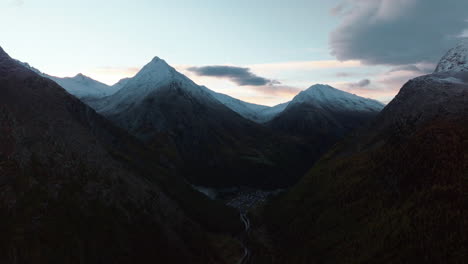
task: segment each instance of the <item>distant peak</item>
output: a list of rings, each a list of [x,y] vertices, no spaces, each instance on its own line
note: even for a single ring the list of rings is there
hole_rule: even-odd
[[[156,56],[146,65],[164,65],[169,66],[166,61],[157,56]]]
[[[332,106],[336,108],[351,109],[359,109],[364,110],[369,108],[374,109],[382,109],[383,105],[379,102],[374,100],[358,96],[335,88],[329,85],[321,84],[315,84],[298,94],[292,101],[292,103],[307,104],[313,104],[317,106],[324,105]]]
[[[315,90],[328,89],[332,89],[337,90],[337,89],[332,87],[332,86],[324,84],[316,84],[309,87],[309,88],[304,91],[312,90],[317,89]]]
[[[95,80],[81,73],[78,73],[78,74],[71,78],[72,79],[74,79],[78,81],[93,81]]]
[[[160,58],[161,57],[156,56],[150,61],[152,62],[165,61]]]
[[[329,85],[321,84],[316,84],[311,86],[307,89],[302,91],[300,94],[307,95],[313,95],[318,93],[322,94],[323,93],[337,92],[342,93],[347,93],[333,87]]]

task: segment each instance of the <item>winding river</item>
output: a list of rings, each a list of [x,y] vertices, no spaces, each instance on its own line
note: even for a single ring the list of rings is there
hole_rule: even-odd
[[[278,194],[284,190],[267,191],[243,187],[238,188],[220,189],[216,189],[198,186],[192,186],[197,190],[212,199],[221,200],[228,206],[235,208],[239,211],[240,219],[244,226],[244,231],[239,235],[239,239],[244,251],[242,258],[237,262],[240,264],[246,264],[250,263],[252,254],[251,249],[249,249],[247,244],[251,226],[250,220],[248,217],[248,210],[265,201],[272,195]]]

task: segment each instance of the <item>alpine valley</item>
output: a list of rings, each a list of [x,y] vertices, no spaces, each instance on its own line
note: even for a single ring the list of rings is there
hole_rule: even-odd
[[[388,105],[325,85],[315,84],[299,93],[290,101],[272,107],[245,102],[196,83],[156,56],[133,77],[124,79],[111,86],[81,74],[64,78],[52,76],[13,58],[0,48],[0,263],[435,263],[467,263],[468,254],[468,43],[462,42],[442,58],[434,73],[409,80]]]

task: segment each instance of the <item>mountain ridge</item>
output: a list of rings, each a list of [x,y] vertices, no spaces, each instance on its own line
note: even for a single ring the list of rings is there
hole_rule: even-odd
[[[211,244],[209,236],[200,225],[193,212],[199,210],[191,202],[204,204],[197,195],[191,196],[192,189],[180,190],[186,186],[170,173],[160,158],[127,133],[113,125],[53,81],[39,75],[10,58],[4,51],[0,50],[0,180],[0,220],[3,232],[0,241],[0,261],[6,263],[56,262],[63,263],[75,257],[87,263],[100,263],[109,261],[116,263],[159,261],[170,263],[190,262],[213,263],[223,262]],[[149,163],[147,155],[152,156]]]
[[[154,138],[161,134],[167,135],[168,140],[176,147],[185,167],[185,175],[193,185],[228,187],[235,185],[251,185],[267,187],[284,186],[296,180],[302,170],[302,166],[293,166],[295,169],[288,170],[287,165],[297,164],[304,158],[292,159],[302,151],[297,140],[288,138],[284,136],[278,137],[266,128],[244,117],[218,100],[220,95],[203,86],[198,85],[156,56],[151,62],[146,65],[115,94],[104,98],[86,102],[98,112],[147,144],[152,144]],[[291,154],[291,158],[279,150],[287,150]],[[275,140],[278,146],[271,145]],[[222,98],[236,100],[226,96]]]
[[[466,154],[468,129],[468,81],[460,79],[462,75],[456,71],[437,73],[415,78],[406,83],[395,98],[368,124],[350,135],[327,152],[295,186],[257,211],[260,216],[257,233],[261,238],[265,228],[269,230],[269,246],[253,239],[259,246],[254,262],[273,260],[278,263],[371,263],[375,262],[390,263],[403,263],[423,261],[434,263],[463,263],[466,259],[468,222],[459,220],[468,218],[467,184],[468,158]]]

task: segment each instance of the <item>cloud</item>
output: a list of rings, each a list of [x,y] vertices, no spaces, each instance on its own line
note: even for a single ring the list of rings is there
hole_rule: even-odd
[[[329,43],[333,55],[340,61],[357,60],[367,64],[403,65],[424,62],[436,62],[450,48],[456,45],[460,36],[464,36],[468,27],[467,19],[468,1],[463,0],[344,0],[331,12],[341,19],[341,23],[330,35]]]
[[[371,83],[372,82],[368,79],[364,79],[356,83],[352,83],[348,85],[352,88],[361,88],[369,86]]]
[[[193,67],[188,68],[188,70],[200,76],[206,76],[222,78],[227,78],[240,86],[261,86],[268,85],[279,84],[279,82],[262,77],[258,76],[251,72],[249,68],[238,67],[234,66],[224,66],[217,65],[213,66]]]
[[[258,64],[250,65],[249,67],[256,70],[277,70],[281,71],[288,70],[304,70],[323,69],[346,68],[352,68],[362,66],[359,61],[348,61],[344,62],[336,60],[321,60],[317,61],[295,61],[275,63],[262,64]]]
[[[11,7],[19,7],[24,5],[24,1],[22,0],[11,0],[8,5]]]
[[[458,37],[461,38],[468,38],[468,29],[464,29]]]
[[[333,16],[336,16],[343,15],[343,13],[346,9],[347,5],[348,4],[344,1],[334,7],[330,10],[330,14]]]
[[[353,75],[352,73],[344,72],[337,72],[335,75],[336,77],[341,78],[353,76]]]
[[[351,93],[357,94],[361,96],[373,98],[386,103],[390,101],[399,91],[402,86],[411,79],[432,72],[435,66],[434,64],[417,64],[413,65],[407,65],[394,67],[373,75],[372,81],[367,82],[365,79],[355,83],[343,82],[333,84],[338,88],[339,88]]]
[[[408,64],[410,65],[404,65],[395,67],[389,70],[389,72],[407,71],[422,72],[420,68],[413,64]]]

